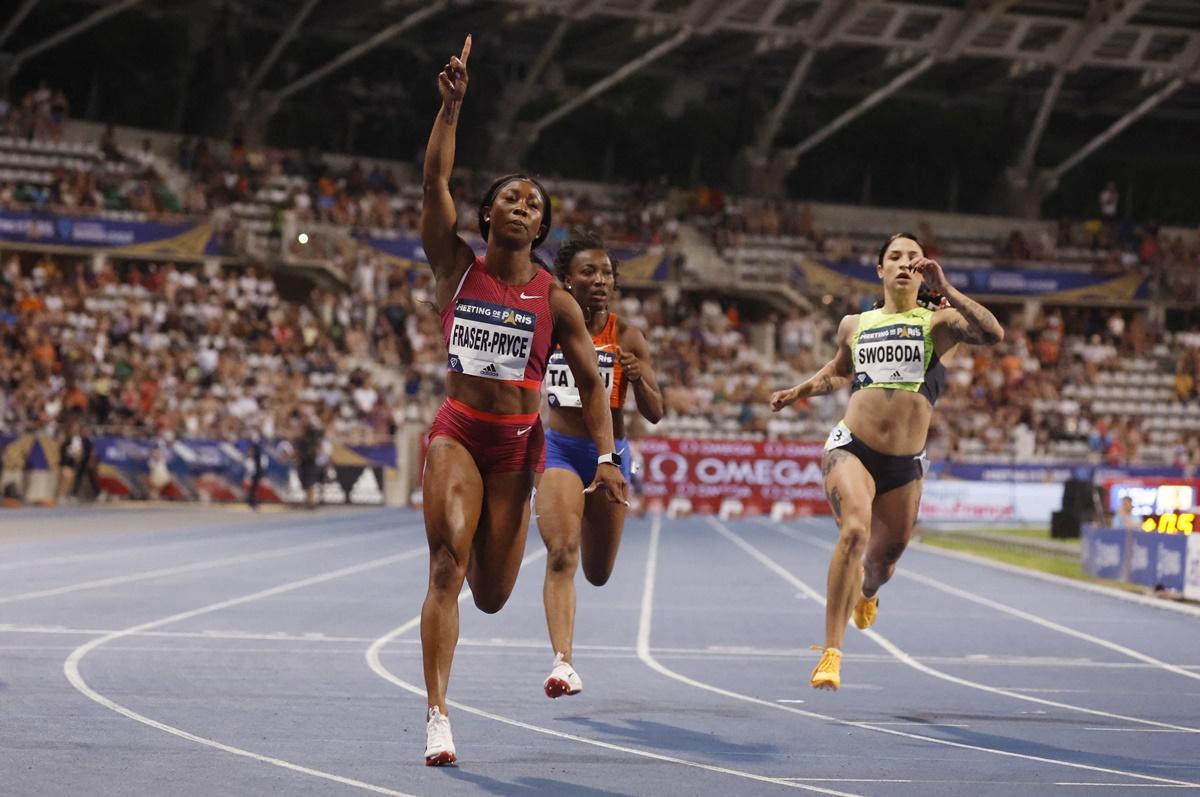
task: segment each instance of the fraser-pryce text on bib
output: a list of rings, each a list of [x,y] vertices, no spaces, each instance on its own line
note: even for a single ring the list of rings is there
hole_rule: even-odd
[[[456,302],[448,349],[448,370],[471,375],[501,380],[522,380],[529,360],[536,319],[534,314],[506,306],[460,298]]]

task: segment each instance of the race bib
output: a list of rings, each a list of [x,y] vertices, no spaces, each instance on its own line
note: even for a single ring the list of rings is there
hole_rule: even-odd
[[[833,429],[827,439],[823,448],[827,451],[845,446],[851,442],[853,438],[850,432],[846,426],[839,422]]]
[[[573,375],[560,348],[556,349],[549,358],[545,382],[548,402],[554,407],[582,407],[582,401]],[[600,374],[606,391],[611,395],[615,369],[615,355],[612,351],[596,350]]]
[[[470,299],[459,299],[456,303],[448,350],[448,370],[470,375],[501,380],[518,381],[524,379],[533,341],[536,315],[522,310]]]
[[[861,333],[855,348],[855,381],[859,385],[898,383],[919,383],[924,381],[926,342],[922,325],[896,325],[868,330]]]

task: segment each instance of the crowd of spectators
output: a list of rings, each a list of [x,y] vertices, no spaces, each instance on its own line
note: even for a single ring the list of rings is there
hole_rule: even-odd
[[[265,212],[276,233],[283,225],[282,214],[289,213],[297,224],[324,224],[360,233],[371,231],[416,233],[419,217],[420,185],[413,176],[420,168],[341,160],[337,166],[318,151],[249,146],[237,130],[227,143],[184,135],[170,147],[147,139],[132,140],[109,124],[84,157],[63,157],[45,180],[28,171],[19,177],[0,178],[0,208],[37,208],[72,213],[131,211],[148,218],[216,215],[220,224],[227,222],[233,205],[251,209],[258,218]],[[615,243],[653,245],[672,235],[679,221],[668,212],[666,184],[652,182],[595,192],[555,186],[553,205],[560,230],[583,224],[599,230]],[[0,96],[0,135],[46,145],[52,158],[69,113],[64,94],[43,84],[15,104]],[[460,216],[468,233],[474,223],[476,202],[486,189],[492,175],[459,170],[453,188],[461,204]],[[170,170],[181,179],[170,181]]]
[[[1010,319],[1004,344],[991,349],[976,348],[948,364],[948,387],[931,434],[931,453],[952,458],[974,454],[1026,461],[1033,456],[1053,451],[1056,444],[1070,444],[1089,461],[1113,465],[1144,463],[1171,465],[1195,469],[1200,463],[1200,434],[1184,432],[1165,445],[1154,444],[1151,423],[1162,413],[1114,414],[1090,410],[1069,387],[1094,387],[1138,362],[1151,365],[1145,374],[1175,373],[1175,387],[1154,401],[1164,410],[1172,404],[1194,405],[1196,395],[1191,377],[1200,361],[1200,333],[1170,332],[1148,321],[1143,313],[1080,309],[1042,313],[1034,323],[1026,326],[1017,318]]]
[[[820,354],[833,351],[827,342],[833,338],[831,324],[823,314],[809,316],[796,311],[784,316],[773,314],[761,323],[743,323],[737,305],[709,297],[666,305],[656,296],[638,306],[633,299],[623,308],[635,323],[644,319],[663,393],[669,428],[679,418],[704,421],[690,429],[703,434],[707,430],[744,435],[763,435],[769,431],[770,412],[767,404],[771,392],[806,376],[824,364]]]
[[[229,440],[289,436],[311,421],[341,443],[388,441],[402,422],[426,423],[444,394],[445,354],[429,275],[423,271],[397,272],[369,259],[358,264],[356,288],[346,295],[316,291],[305,305],[283,301],[273,280],[251,268],[201,269],[106,259],[19,258],[13,255],[0,270],[0,434],[57,433],[69,428],[146,438],[213,437]],[[1150,446],[1152,415],[1092,414],[1064,389],[1069,385],[1094,385],[1133,360],[1151,360],[1157,373],[1173,373],[1172,401],[1188,405],[1200,400],[1200,331],[1167,333],[1140,313],[1084,309],[1046,312],[1027,325],[1016,311],[1005,318],[1007,340],[996,348],[965,348],[947,364],[947,390],[936,408],[928,445],[932,458],[984,458],[1023,460],[1049,453],[1063,440],[1086,446],[1085,459],[1113,464],[1154,462],[1194,468],[1200,463],[1200,436],[1180,434],[1168,448]],[[775,436],[774,421],[791,416],[790,435],[818,439],[844,408],[847,395],[814,400],[781,417],[766,407],[770,392],[813,373],[830,357],[838,318],[867,308],[875,297],[851,293],[829,298],[810,312],[771,313],[748,322],[741,317],[744,306],[712,296],[646,290],[623,298],[618,312],[646,331],[663,391],[668,434]]]
[[[1165,231],[1156,221],[1142,221],[1118,214],[1119,193],[1115,183],[1109,180],[1099,197],[1096,215],[1082,220],[1065,218],[1028,232],[1018,228],[984,241],[988,262],[1005,267],[1054,268],[1061,265],[1083,266],[1100,275],[1136,274],[1148,278],[1158,297],[1187,296],[1200,300],[1200,236]],[[690,192],[686,197],[687,219],[708,227],[714,246],[721,252],[742,246],[748,238],[799,241],[807,251],[829,260],[873,260],[877,244],[873,235],[855,236],[844,230],[823,230],[815,223],[812,205],[795,201],[728,196],[716,189],[706,188]],[[929,221],[918,220],[913,230],[923,242],[928,255],[954,265],[956,252],[943,246]],[[978,248],[970,249],[971,260],[978,260]]]
[[[52,89],[42,80],[36,89],[29,90],[19,100],[12,100],[4,94],[0,94],[0,135],[27,139],[36,138],[56,140],[61,137],[64,125],[69,115],[69,101],[61,89]]]
[[[1140,363],[1150,375],[1174,374],[1173,387],[1156,391],[1160,402],[1195,407],[1200,395],[1200,328],[1172,333],[1149,321],[1144,312],[1078,308],[1043,312],[1028,325],[1017,308],[1001,311],[1008,334],[998,347],[963,347],[947,364],[947,388],[935,410],[928,446],[934,459],[1064,460],[1114,464],[1162,464],[1196,469],[1200,464],[1200,434],[1182,432],[1156,442],[1153,433],[1154,411],[1131,414],[1094,411],[1067,387],[1096,386]],[[819,440],[843,413],[848,393],[802,402],[796,411],[773,416],[766,404],[771,391],[808,377],[832,357],[836,324],[842,316],[871,308],[877,296],[851,292],[821,298],[811,312],[772,313],[751,323],[740,320],[737,303],[709,298],[685,298],[670,304],[662,293],[623,300],[621,312],[647,330],[667,411],[664,430],[685,434],[745,436],[788,436]]]
[[[13,255],[4,260],[0,279],[0,434],[52,432],[69,424],[82,424],[92,431],[141,437],[173,436],[239,439],[256,432],[271,437],[307,418],[316,418],[341,443],[390,441],[404,404],[404,382],[379,379],[375,362],[398,373],[415,366],[411,351],[399,345],[387,308],[411,302],[407,282],[393,284],[382,314],[351,296],[316,292],[307,305],[283,302],[272,279],[252,269],[204,269],[100,259],[57,260],[45,255],[32,262]]]
[[[318,150],[306,150],[247,147],[240,135],[235,135],[227,146],[217,147],[204,138],[182,137],[170,155],[175,166],[190,178],[184,206],[189,213],[202,214],[236,203],[256,203],[264,190],[275,189],[283,194],[282,201],[274,203],[277,211],[290,210],[299,220],[355,228],[415,228],[416,207],[395,199],[401,187],[394,170],[376,166],[367,169],[356,161],[343,171],[332,168]]]
[[[1095,411],[1077,396],[1079,388],[1094,387],[1140,364],[1144,375],[1174,374],[1172,387],[1155,391],[1163,411],[1176,404],[1195,408],[1200,398],[1200,325],[1174,333],[1149,320],[1146,312],[1079,308],[1044,310],[1029,324],[1018,309],[999,310],[1006,329],[1006,341],[994,347],[963,347],[947,362],[946,389],[935,409],[928,446],[932,459],[1008,459],[1025,462],[1037,457],[1082,460],[1113,465],[1148,463],[1200,468],[1200,434],[1183,432],[1161,445],[1153,441],[1153,423],[1162,413],[1119,414]],[[833,354],[830,345],[838,318],[871,308],[876,296],[847,292],[821,305],[825,312],[774,319],[770,330],[776,341],[777,359],[799,375],[811,374]],[[847,395],[832,402],[822,398],[800,408],[800,417],[809,421],[802,434],[816,436],[841,414]]]
[[[405,420],[427,422],[444,392],[445,355],[428,272],[401,270],[364,246],[351,245],[334,256],[347,290],[315,290],[303,304],[284,301],[273,277],[254,267],[8,255],[0,266],[0,434],[72,427],[134,436],[271,437],[313,421],[341,442],[383,441]],[[1063,389],[1071,384],[1093,384],[1132,358],[1153,358],[1157,368],[1174,374],[1175,401],[1200,401],[1200,349],[1195,336],[1171,334],[1147,321],[1144,312],[1050,311],[1028,325],[1016,313],[1006,319],[1008,338],[999,348],[963,351],[948,366],[948,386],[931,430],[930,449],[934,457],[1033,456],[1064,440],[1086,444],[1086,456],[1104,462],[1136,462],[1163,457],[1148,454],[1149,430],[1145,416],[1089,416]],[[172,152],[155,151],[151,141],[123,148],[111,126],[99,142],[91,165],[56,168],[50,185],[0,184],[0,206],[131,210],[150,215],[185,213],[227,220],[237,204],[270,203],[276,229],[285,221],[365,231],[416,232],[420,192],[405,172],[354,162],[336,169],[319,152],[247,147],[239,137],[218,148],[206,139],[182,138]],[[698,434],[774,435],[769,392],[811,374],[831,356],[833,332],[841,315],[867,309],[876,297],[849,293],[814,298],[816,308],[741,318],[747,306],[713,295],[646,290],[622,299],[621,314],[646,329],[664,392],[668,429],[681,418]],[[707,225],[719,250],[748,235],[800,239],[827,258],[874,258],[863,241],[819,229],[808,204],[730,197],[713,188],[673,192],[660,183],[601,189],[553,183],[554,241],[574,226],[596,227],[613,246],[670,243],[684,221]],[[1149,274],[1164,291],[1194,287],[1200,264],[1196,243],[1121,219],[1117,186],[1102,191],[1094,220],[1048,226],[1030,238],[1017,229],[993,242],[993,257],[1002,264],[1054,263],[1066,247],[1092,250],[1098,272]],[[54,140],[68,112],[60,93],[43,86],[14,105],[0,100],[0,132]],[[476,204],[491,175],[462,172],[454,182],[463,233],[473,233]],[[804,436],[819,437],[839,413],[845,396],[814,401],[798,414]],[[1168,459],[1178,464],[1200,463],[1200,435],[1175,443]],[[932,225],[919,221],[916,231],[933,257],[944,250]],[[169,169],[186,178],[180,196],[167,188]]]
[[[420,194],[415,165],[398,167],[341,160],[337,168],[318,151],[248,146],[239,133],[226,142],[186,136],[156,151],[150,140],[120,142],[110,125],[99,140],[99,160],[56,167],[47,182],[0,178],[0,207],[44,207],[71,212],[132,211],[149,216],[184,214],[210,216],[223,232],[238,223],[230,208],[249,208],[260,222],[265,215],[274,234],[285,227],[285,216],[298,225],[321,224],[349,231],[414,234],[418,225]],[[650,245],[673,241],[684,221],[708,228],[719,252],[750,236],[803,241],[810,251],[832,260],[872,258],[875,239],[845,230],[826,230],[816,223],[812,206],[802,202],[731,196],[712,186],[682,191],[658,182],[593,190],[562,182],[554,184],[555,236],[580,225],[596,228],[613,244]],[[1200,296],[1200,237],[1168,233],[1153,221],[1136,221],[1120,213],[1120,191],[1111,180],[1099,194],[1094,217],[1014,229],[987,242],[989,262],[1011,266],[1085,265],[1099,275],[1139,274],[1148,277],[1158,296]],[[62,93],[42,85],[15,104],[0,100],[0,127],[23,137],[54,139],[60,135],[68,111]],[[483,194],[492,175],[460,171],[453,185],[464,231],[472,232],[477,199]],[[928,221],[918,221],[916,230],[931,256],[955,260],[954,246],[946,250]],[[167,179],[172,168],[181,179]]]
[[[130,211],[149,217],[175,216],[184,210],[178,198],[170,189],[155,166],[122,161],[89,161],[70,166],[59,165],[50,170],[47,179],[14,179],[0,180],[0,209],[26,209],[49,210],[69,214],[88,214],[103,211]]]
[[[72,214],[93,214],[104,211],[132,212],[147,217],[173,217],[184,211],[181,199],[169,188],[161,163],[145,141],[140,149],[128,150],[117,145],[113,128],[109,126],[96,146],[72,146],[60,141],[63,119],[40,99],[43,95],[60,96],[61,92],[51,93],[44,87],[27,95],[21,106],[13,106],[0,97],[0,132],[22,142],[21,146],[5,146],[0,152],[0,209],[31,209]]]

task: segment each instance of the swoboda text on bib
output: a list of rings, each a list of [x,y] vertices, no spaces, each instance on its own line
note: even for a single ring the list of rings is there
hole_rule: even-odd
[[[926,344],[923,327],[919,325],[897,324],[863,331],[860,335],[854,353],[856,380],[859,384],[920,383],[925,379],[925,362]]]

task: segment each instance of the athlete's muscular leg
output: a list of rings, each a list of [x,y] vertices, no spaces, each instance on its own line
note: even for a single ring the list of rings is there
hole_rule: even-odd
[[[871,522],[871,508],[874,495],[874,480],[857,457],[841,449],[832,449],[824,453],[822,464],[826,493],[839,528],[839,537],[829,566],[827,586],[826,625],[825,647],[842,648],[847,623],[860,590],[863,576],[863,557],[867,547]]]
[[[590,583],[596,586],[603,586],[612,574],[622,535],[627,509],[624,505],[611,503],[604,492],[598,491],[586,497],[581,534],[582,538],[582,563],[585,576]]]
[[[581,532],[581,516],[584,506],[583,484],[575,472],[562,468],[549,468],[544,473],[539,484],[536,499],[539,531],[547,549],[547,559],[543,595],[546,616],[551,644],[555,653],[562,653],[566,661],[572,661],[573,634],[576,600],[574,580],[579,561]]]
[[[898,560],[908,544],[914,529],[923,485],[922,480],[917,480],[875,497],[872,508],[872,529],[864,560],[864,576],[861,593],[868,598],[873,597],[881,586],[889,580],[893,574]]]
[[[473,458],[462,445],[448,438],[438,437],[431,441],[426,458],[423,507],[430,556],[428,589],[421,613],[421,633],[424,674],[429,706],[446,713],[445,697],[453,655],[458,640],[459,626],[458,598],[465,576],[473,539],[478,525],[483,497],[483,482]]]
[[[478,531],[474,538],[467,570],[467,581],[471,588],[475,604],[481,610],[489,614],[497,612],[504,606],[515,585],[524,551],[530,514],[530,496],[536,474],[528,471],[489,474],[485,479],[484,500]]]

